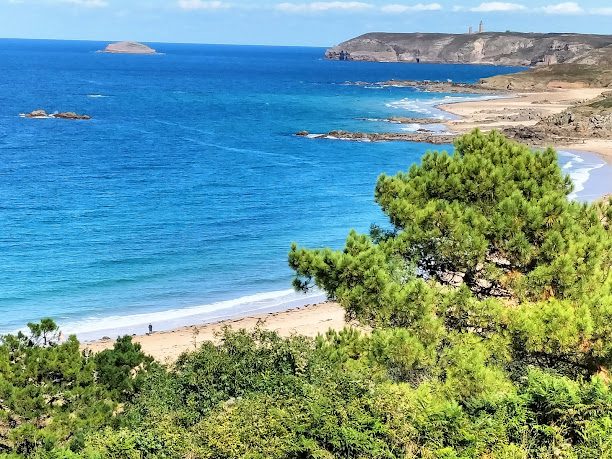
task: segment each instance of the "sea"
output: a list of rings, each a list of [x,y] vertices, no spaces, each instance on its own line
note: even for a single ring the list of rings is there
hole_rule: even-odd
[[[296,131],[322,133],[337,129],[374,132],[410,130],[416,127],[381,121],[392,116],[447,118],[436,106],[443,102],[474,99],[474,95],[429,93],[412,89],[348,82],[376,82],[399,79],[475,82],[484,77],[522,70],[512,67],[418,64],[392,64],[326,61],[323,48],[203,45],[151,43],[162,54],[150,56],[102,54],[103,42],[0,40],[0,333],[16,332],[30,322],[51,316],[65,332],[87,339],[146,332],[150,323],[155,330],[267,311],[276,311],[323,300],[323,292],[297,293],[291,289],[292,274],[286,262],[292,241],[308,247],[341,248],[350,228],[366,233],[372,223],[386,225],[386,219],[373,200],[376,177],[408,169],[429,149],[452,151],[452,147],[400,142],[369,143],[296,137]],[[611,190],[611,167],[596,155],[561,152],[560,166],[575,180],[574,200],[589,200]],[[85,112],[92,120],[28,119],[19,116],[33,110]]]

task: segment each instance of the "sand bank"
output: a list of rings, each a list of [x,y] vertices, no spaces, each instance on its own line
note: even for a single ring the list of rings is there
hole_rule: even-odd
[[[187,326],[164,332],[155,332],[149,335],[134,336],[134,341],[141,344],[144,352],[152,356],[160,362],[172,362],[183,352],[193,350],[206,341],[215,341],[219,332],[226,326],[236,330],[241,329],[253,330],[258,324],[264,329],[278,332],[282,337],[297,334],[313,337],[326,332],[330,329],[340,330],[347,325],[344,316],[344,310],[337,303],[327,302],[291,309],[286,311],[256,315],[213,323]],[[113,347],[114,340],[99,340],[83,343],[82,347],[96,352]]]

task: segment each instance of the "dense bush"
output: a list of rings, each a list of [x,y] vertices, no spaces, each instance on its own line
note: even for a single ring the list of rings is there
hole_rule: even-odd
[[[331,331],[314,339],[298,336],[283,338],[269,331],[223,331],[218,344],[206,343],[167,368],[153,363],[129,337],[120,338],[112,349],[93,356],[81,352],[75,337],[59,345],[56,325],[50,319],[30,326],[30,333],[4,337],[0,352],[0,449],[5,457],[66,458],[457,458],[508,459],[531,458],[612,458],[612,393],[608,371],[612,362],[612,205],[608,202],[581,204],[567,200],[572,184],[561,174],[554,151],[535,152],[495,134],[472,133],[458,140],[454,155],[430,153],[408,172],[379,178],[375,197],[391,221],[391,228],[373,227],[369,236],[350,232],[344,250],[310,250],[293,246],[288,261],[296,273],[296,288],[307,289],[317,284],[366,327]]]
[[[58,343],[59,331],[53,320],[45,319],[37,324],[28,324],[30,334],[4,335],[0,349],[0,450],[10,451],[27,456],[47,450],[52,450],[58,445],[71,449],[78,450],[82,448],[86,434],[104,426],[116,425],[116,417],[121,401],[120,392],[124,386],[132,387],[137,366],[143,361],[151,361],[140,352],[139,346],[131,343],[131,337],[126,337],[118,341],[114,348],[94,357],[82,352],[78,341],[72,335],[63,343]],[[139,355],[132,367],[116,366],[111,371],[108,361],[125,363],[122,358],[126,351]],[[111,379],[106,375],[122,371],[121,375]]]

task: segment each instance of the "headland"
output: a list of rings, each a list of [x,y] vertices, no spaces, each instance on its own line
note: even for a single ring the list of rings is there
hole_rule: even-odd
[[[548,65],[562,63],[586,63],[591,64],[601,61],[600,51],[612,44],[612,35],[595,35],[564,33],[485,32],[482,28],[479,33],[454,34],[436,33],[369,33],[348,40],[328,49],[325,54],[328,59],[381,62],[481,64],[520,66]]]

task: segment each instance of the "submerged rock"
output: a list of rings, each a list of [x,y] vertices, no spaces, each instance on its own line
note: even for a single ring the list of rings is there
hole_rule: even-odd
[[[157,54],[156,50],[145,45],[137,42],[125,41],[114,43],[108,45],[104,50],[100,51],[104,53],[119,54]]]

